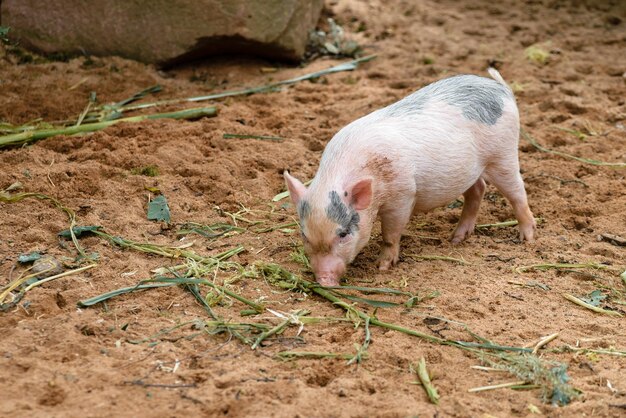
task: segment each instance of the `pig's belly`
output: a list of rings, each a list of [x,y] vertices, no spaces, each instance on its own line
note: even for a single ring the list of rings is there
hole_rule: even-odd
[[[475,183],[480,177],[485,168],[477,164],[463,166],[451,167],[444,171],[438,170],[428,173],[422,172],[416,176],[416,182],[414,212],[426,212],[441,206],[445,206],[459,197]]]

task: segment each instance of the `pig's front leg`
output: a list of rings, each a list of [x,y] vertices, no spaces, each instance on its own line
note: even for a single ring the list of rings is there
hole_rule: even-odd
[[[383,242],[378,262],[379,270],[387,270],[396,265],[399,259],[399,248],[401,235],[409,221],[413,210],[413,201],[410,200],[403,204],[398,204],[394,207],[390,208],[381,208],[380,214],[381,220],[381,225]]]

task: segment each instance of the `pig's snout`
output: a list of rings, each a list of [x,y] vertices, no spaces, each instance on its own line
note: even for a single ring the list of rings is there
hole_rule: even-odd
[[[317,282],[323,286],[338,286],[340,277],[346,271],[346,264],[340,257],[333,255],[325,255],[321,256],[311,256],[311,263]]]

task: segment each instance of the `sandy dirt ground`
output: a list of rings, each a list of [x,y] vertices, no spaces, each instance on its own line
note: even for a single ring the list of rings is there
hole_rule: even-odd
[[[626,269],[626,248],[597,238],[603,233],[626,237],[626,170],[589,164],[536,150],[526,139],[520,138],[520,161],[532,211],[542,219],[535,244],[520,244],[516,228],[483,228],[458,247],[447,242],[462,209],[454,204],[414,218],[402,240],[401,262],[390,272],[379,272],[375,265],[380,243],[380,227],[347,273],[344,285],[397,288],[423,297],[413,308],[378,308],[377,318],[441,338],[476,342],[460,324],[499,345],[531,348],[543,335],[560,334],[537,353],[540,359],[565,363],[572,385],[582,393],[567,406],[558,407],[541,401],[541,389],[502,389],[471,393],[467,389],[520,380],[510,373],[481,371],[470,367],[484,364],[471,352],[372,325],[367,357],[358,365],[342,359],[277,360],[274,355],[286,350],[353,354],[364,339],[364,322],[306,323],[300,334],[294,324],[253,350],[226,332],[211,334],[206,311],[189,292],[178,286],[127,294],[88,308],[77,308],[78,301],[149,279],[153,269],[183,262],[119,247],[93,235],[79,240],[88,253],[98,252],[97,267],[34,287],[16,306],[0,313],[0,416],[13,417],[207,416],[346,417],[356,416],[419,417],[611,417],[626,416],[626,358],[601,352],[626,349],[625,318],[592,312],[565,299],[562,294],[582,296],[599,289],[606,298],[599,306],[626,315],[625,286],[618,275]],[[285,200],[272,204],[272,197],[285,189],[281,173],[285,168],[301,179],[313,178],[325,144],[340,127],[437,79],[460,73],[486,74],[487,65],[495,65],[516,91],[523,128],[545,147],[579,157],[626,163],[626,8],[620,1],[329,1],[319,24],[332,17],[376,59],[356,69],[267,93],[214,101],[220,115],[195,121],[162,120],[117,125],[89,135],[51,138],[25,147],[0,151],[0,190],[20,181],[24,191],[48,194],[76,212],[77,225],[101,225],[108,233],[136,241],[168,245],[194,244],[186,249],[208,257],[243,244],[245,251],[229,259],[248,269],[257,261],[277,263],[292,272],[313,279],[291,256],[300,246],[297,227],[258,234],[256,230],[294,221],[295,211]],[[301,67],[238,57],[211,59],[166,72],[121,58],[76,58],[66,62],[21,63],[11,53],[0,60],[0,120],[21,125],[37,118],[52,122],[77,116],[94,90],[101,104],[118,101],[156,83],[164,90],[146,100],[194,96],[265,84],[337,65],[340,61],[322,57]],[[77,253],[71,242],[56,235],[69,226],[67,215],[48,201],[31,198],[15,203],[0,203],[0,285],[18,277],[26,268],[17,262],[18,255],[37,250],[61,260],[69,270]],[[235,270],[208,275],[208,279],[280,313],[307,309],[313,317],[344,318],[345,311],[320,297],[281,289],[260,278],[242,277],[231,283]],[[212,307],[227,322],[281,323],[270,311],[243,318],[239,312],[249,307],[225,296]],[[480,209],[479,224],[513,220],[512,207],[490,186]],[[186,222],[235,224],[247,230],[215,239],[177,233]],[[170,227],[146,219],[147,201],[155,195],[145,187],[158,187],[169,201],[172,220]],[[440,394],[440,405],[431,404],[410,366],[423,357]],[[544,263],[601,263],[604,268],[513,271],[518,267]],[[530,61],[524,51],[535,44],[550,52],[547,64]],[[284,142],[223,138],[224,133],[285,137]],[[140,174],[142,166],[158,166],[155,178]],[[464,264],[418,256],[446,256],[466,260]],[[353,293],[358,296],[398,301],[403,299]],[[356,307],[372,315],[372,307],[358,302]],[[208,286],[201,286],[202,296],[210,296]],[[241,218],[263,222],[253,226]],[[174,105],[157,111],[181,109]]]

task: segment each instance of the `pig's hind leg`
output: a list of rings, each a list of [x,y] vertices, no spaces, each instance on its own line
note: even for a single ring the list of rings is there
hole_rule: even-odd
[[[474,230],[479,209],[486,187],[485,181],[481,177],[466,191],[463,194],[464,198],[464,202],[460,220],[452,236],[451,241],[454,244],[459,244],[472,234]]]
[[[522,178],[519,172],[519,164],[516,158],[513,162],[505,160],[503,162],[487,167],[485,174],[486,179],[495,186],[510,203],[513,207],[514,213],[519,225],[520,236],[520,240],[533,241],[536,228],[536,223],[527,201],[527,196]]]
[[[383,243],[378,262],[379,270],[387,270],[396,265],[399,259],[400,241],[401,235],[409,221],[413,210],[413,201],[409,200],[392,208],[381,208],[380,212]]]

